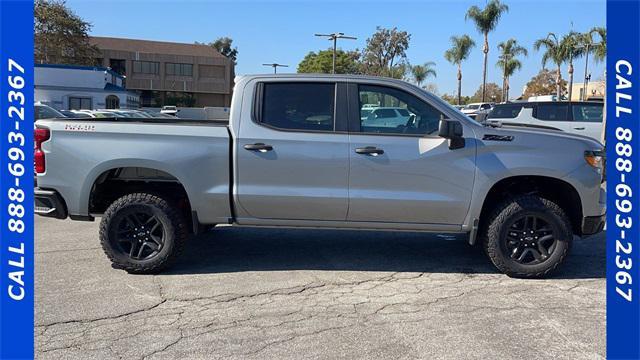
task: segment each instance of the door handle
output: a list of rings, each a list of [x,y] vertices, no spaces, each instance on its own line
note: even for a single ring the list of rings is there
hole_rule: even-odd
[[[254,151],[265,152],[273,150],[273,146],[262,143],[256,143],[254,144],[247,144],[243,146],[245,150]]]
[[[575,130],[585,130],[585,127],[574,127]]]
[[[377,148],[373,146],[366,146],[368,147],[356,148],[355,151],[356,153],[371,156],[376,156],[384,154],[384,150],[382,149]]]

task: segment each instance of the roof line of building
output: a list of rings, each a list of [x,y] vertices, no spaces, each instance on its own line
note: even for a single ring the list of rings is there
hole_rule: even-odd
[[[121,75],[109,68],[98,66],[73,65],[70,64],[34,64],[34,67],[49,68],[73,69],[77,70],[98,71],[104,71],[114,76],[124,79],[124,76]]]
[[[125,93],[130,93],[134,94],[134,92],[123,88],[118,86],[113,85],[113,87],[107,86],[103,89],[97,88],[77,87],[73,87],[50,85],[37,85],[33,86],[37,89],[58,90],[78,91],[79,92],[83,91],[92,92],[99,92],[112,93],[116,92]]]

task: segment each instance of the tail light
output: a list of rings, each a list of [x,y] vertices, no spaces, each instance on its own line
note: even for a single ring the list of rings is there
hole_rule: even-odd
[[[39,174],[44,173],[46,169],[45,162],[45,154],[42,150],[41,146],[43,142],[49,140],[50,136],[50,132],[49,129],[41,128],[36,128],[34,131],[34,164],[35,172]]]

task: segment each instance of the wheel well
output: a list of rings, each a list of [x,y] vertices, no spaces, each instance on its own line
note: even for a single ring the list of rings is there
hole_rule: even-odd
[[[192,222],[192,211],[188,196],[184,187],[175,177],[165,172],[155,169],[140,167],[122,167],[110,169],[98,176],[91,189],[91,193],[89,201],[89,213],[94,214],[102,214],[117,199],[127,194],[138,192],[152,193],[161,197],[179,208],[187,221]]]
[[[582,206],[580,197],[576,189],[571,185],[565,181],[554,178],[542,176],[515,176],[501,180],[492,187],[488,193],[483,204],[480,216],[480,232],[486,224],[487,218],[493,209],[505,199],[519,195],[534,194],[544,197],[556,203],[565,211],[571,222],[571,226],[574,234],[581,235],[582,211]]]

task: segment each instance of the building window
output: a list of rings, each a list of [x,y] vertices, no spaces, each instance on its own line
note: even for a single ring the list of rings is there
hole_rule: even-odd
[[[78,97],[69,97],[69,107],[68,105],[69,110],[91,110],[92,108],[92,99],[90,98]]]
[[[109,109],[117,109],[121,106],[119,106],[120,101],[118,97],[114,95],[110,95],[106,97],[106,108]]]
[[[141,61],[133,61],[133,72],[135,73],[146,74],[159,74],[159,63],[157,62]]]
[[[193,65],[191,64],[173,63],[166,63],[166,74],[168,75],[185,76],[192,76],[193,74]]]

